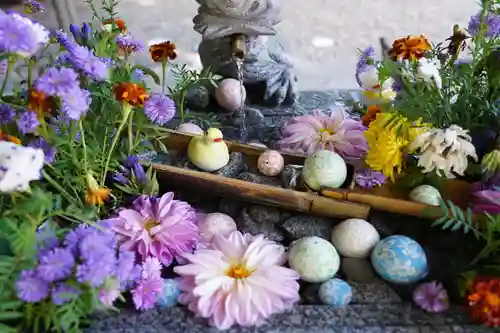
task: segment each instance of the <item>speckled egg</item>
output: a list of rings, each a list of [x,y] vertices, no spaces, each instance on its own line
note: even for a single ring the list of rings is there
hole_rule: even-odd
[[[259,171],[263,174],[267,176],[276,176],[281,173],[284,167],[284,160],[282,156],[278,151],[272,150],[267,150],[260,155],[257,161],[257,166]]]
[[[200,237],[200,241],[205,242],[211,242],[215,235],[226,235],[238,228],[234,220],[231,216],[221,213],[211,213],[204,216],[199,223]]]
[[[197,125],[193,123],[182,123],[184,124],[180,124],[176,129],[177,131],[185,133],[202,135],[204,132],[202,128],[201,128]]]
[[[344,307],[348,305],[351,301],[352,297],[352,289],[350,285],[344,281],[339,279],[333,278],[335,279],[330,279],[322,283],[318,291],[318,295],[321,301],[325,304],[330,305],[336,307]]]
[[[380,240],[379,234],[373,225],[362,219],[348,219],[336,226],[332,231],[331,239],[332,243],[340,254],[345,257],[356,258],[368,258],[372,250]]]
[[[421,246],[414,240],[408,237],[399,235],[393,235],[382,240],[376,245],[371,254],[371,261],[375,270],[381,278],[391,283],[398,284],[407,284],[416,282],[424,278],[428,273],[429,268],[425,252]]]
[[[292,243],[288,255],[288,262],[290,267],[299,273],[301,279],[307,282],[315,283],[319,283],[331,278],[338,272],[340,265],[340,258],[334,246],[329,242],[322,238],[314,236],[304,237]]]
[[[240,109],[242,106],[246,98],[246,91],[244,87],[242,87],[239,81],[231,78],[227,78],[219,82],[214,94],[214,96],[219,106],[232,113]]]
[[[172,307],[178,304],[178,298],[181,292],[178,288],[178,284],[176,280],[172,279],[163,279],[163,289],[161,295],[157,299],[156,303],[158,307],[163,308],[167,308]]]
[[[438,189],[432,186],[428,185],[420,185],[412,190],[409,195],[410,200],[421,203],[433,206],[439,206],[440,201],[442,197]]]
[[[345,162],[339,154],[328,150],[320,150],[307,158],[304,164],[302,175],[303,178],[308,187],[317,191],[324,187],[333,188],[338,188],[342,186],[347,177],[347,167]]]

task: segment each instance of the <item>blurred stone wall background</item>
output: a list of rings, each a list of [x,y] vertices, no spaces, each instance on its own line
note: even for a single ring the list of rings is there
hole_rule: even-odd
[[[451,35],[453,24],[457,23],[466,27],[470,16],[479,10],[476,0],[421,0],[417,1],[397,0],[287,0],[282,2],[283,21],[278,27],[282,40],[293,56],[301,90],[349,89],[357,87],[353,76],[358,50],[372,44],[379,50],[379,37],[385,37],[389,41],[410,34],[424,34],[436,44]],[[196,50],[201,36],[192,30],[192,19],[196,13],[197,7],[195,0],[122,0],[118,8],[121,16],[127,23],[131,33],[145,41],[161,39],[168,39],[175,43],[179,50],[178,62],[185,63],[197,69],[200,65]],[[81,20],[90,18],[90,12],[83,0],[66,0],[74,4],[76,16]],[[47,1],[44,3],[50,7],[37,18],[48,25],[55,26],[55,16]],[[146,52],[136,56],[139,63],[152,65]],[[93,0],[97,7],[102,0]]]

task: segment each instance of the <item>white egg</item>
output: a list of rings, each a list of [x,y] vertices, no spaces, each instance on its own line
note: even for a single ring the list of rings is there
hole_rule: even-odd
[[[302,175],[305,182],[309,188],[318,191],[322,188],[338,188],[342,186],[347,177],[347,165],[340,155],[334,152],[327,150],[320,150],[307,158],[304,164]]]
[[[199,224],[200,236],[200,241],[205,242],[211,242],[214,236],[219,235],[227,235],[238,228],[233,218],[228,215],[221,213],[211,213],[204,216]]]
[[[302,280],[312,283],[318,283],[323,282],[333,277],[338,272],[340,265],[340,258],[334,246],[329,242],[322,238],[314,236],[304,237],[292,243],[288,255],[288,261],[290,268],[298,272]]]
[[[421,203],[433,206],[439,206],[442,197],[438,189],[432,186],[428,185],[420,185],[412,190],[409,195],[410,200]]]
[[[177,131],[185,133],[201,135],[204,133],[203,129],[201,128],[197,125],[193,123],[181,123],[176,129]]]
[[[369,257],[372,250],[380,240],[380,236],[376,229],[367,221],[360,219],[347,219],[335,227],[332,231],[331,241],[339,253],[344,257],[365,259]]]

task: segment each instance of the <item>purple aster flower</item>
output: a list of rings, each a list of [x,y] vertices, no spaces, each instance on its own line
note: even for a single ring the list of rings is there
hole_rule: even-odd
[[[73,229],[67,233],[63,241],[63,243],[68,249],[72,250],[74,254],[78,254],[78,245],[81,239],[82,239],[91,232],[90,228],[87,227],[89,226],[83,225],[79,225],[79,226],[74,229]]]
[[[59,247],[52,250],[45,255],[41,257],[38,269],[38,273],[41,278],[48,282],[53,282],[59,280],[64,279],[70,276],[73,270],[75,263],[75,259],[73,255],[69,249]]]
[[[47,69],[37,81],[36,84],[36,89],[46,94],[46,95],[64,97],[71,93],[72,95],[74,90],[79,89],[78,75],[73,69],[64,67],[60,68],[54,67]]]
[[[30,111],[26,111],[20,115],[17,121],[17,125],[19,130],[22,134],[33,133],[40,124],[36,113]]]
[[[362,51],[359,59],[356,65],[356,72],[355,76],[358,84],[360,86],[362,86],[361,80],[359,78],[359,74],[365,71],[369,66],[373,66],[373,64],[375,56],[375,51],[373,47],[369,46],[363,51]]]
[[[48,43],[49,37],[49,31],[40,24],[33,21],[28,18],[23,16],[15,12],[8,13],[2,12],[0,14],[0,49],[6,52],[19,54],[24,57],[32,56]]]
[[[136,52],[141,52],[144,50],[144,46],[143,42],[138,40],[134,39],[132,35],[128,34],[121,34],[117,36],[115,40],[117,45],[121,50],[127,54],[130,54]]]
[[[51,296],[52,302],[56,305],[61,305],[65,304],[69,302],[78,296],[80,293],[78,290],[70,285],[63,283],[60,283],[56,284],[52,291]]]
[[[101,233],[95,232],[91,232],[79,241],[79,245],[80,255],[84,260],[88,262],[97,261],[101,260],[103,256],[105,256],[110,253],[111,248]]]
[[[44,11],[44,7],[38,2],[34,0],[24,0],[23,4],[25,12],[31,14],[39,13]]]
[[[447,310],[449,307],[449,300],[447,292],[443,287],[442,284],[435,281],[421,284],[414,290],[413,295],[413,299],[416,304],[424,310],[428,312],[438,313]]]
[[[487,37],[494,37],[500,34],[500,16],[495,14],[487,13],[485,20],[486,27],[487,29],[485,35]],[[481,20],[481,13],[478,13],[470,18],[468,26],[468,30],[470,34],[476,36],[479,31]]]
[[[15,112],[13,108],[7,104],[1,103],[0,106],[0,124],[3,125],[7,124],[13,121],[15,116]]]
[[[76,88],[62,98],[62,110],[67,118],[74,120],[78,120],[88,112],[91,102],[91,96],[88,90]]]
[[[144,109],[146,114],[150,121],[159,125],[163,125],[175,117],[176,109],[174,101],[166,95],[158,94],[154,94],[145,102]]]
[[[21,300],[25,302],[32,303],[40,302],[48,296],[50,291],[50,287],[49,283],[43,280],[38,277],[36,271],[32,270],[25,270],[21,272],[21,273],[15,284],[17,297]]]
[[[43,150],[45,158],[44,160],[46,164],[49,164],[53,162],[57,151],[56,151],[55,147],[52,146],[42,138],[38,138],[33,140],[27,145],[34,148],[39,148]]]
[[[116,259],[113,252],[109,255],[104,256],[98,261],[94,261],[78,265],[76,272],[76,278],[78,282],[83,283],[88,283],[93,287],[97,287],[103,284],[105,280],[113,276],[116,268]]]
[[[132,73],[132,80],[139,81],[140,81],[147,75],[140,69],[135,69]]]
[[[58,43],[66,49],[66,50],[71,52],[74,48],[78,47],[79,45],[69,37],[67,33],[66,33],[61,30],[54,32],[54,36]]]
[[[69,59],[71,64],[76,68],[80,70],[93,79],[97,81],[103,81],[109,79],[109,69],[107,64],[99,58],[94,55],[93,51],[92,51],[86,47],[78,45],[71,50]]]
[[[386,177],[380,172],[369,169],[364,169],[356,172],[355,177],[355,181],[358,186],[365,189],[371,189],[382,185],[385,183]]]
[[[59,241],[55,232],[53,228],[49,222],[45,222],[42,226],[38,228],[36,235],[37,239],[37,255],[39,259],[58,246],[59,246]]]
[[[142,269],[140,265],[136,265],[135,262],[136,260],[135,253],[128,251],[120,251],[117,263],[116,273],[116,277],[119,281],[121,290],[125,290],[128,285],[130,281],[135,281],[140,278]]]

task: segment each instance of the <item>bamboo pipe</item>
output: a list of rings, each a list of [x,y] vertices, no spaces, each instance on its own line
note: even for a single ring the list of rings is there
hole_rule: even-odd
[[[246,53],[246,40],[245,35],[241,34],[234,34],[233,37],[231,48],[232,48],[232,56],[237,59],[240,60],[244,60]]]

